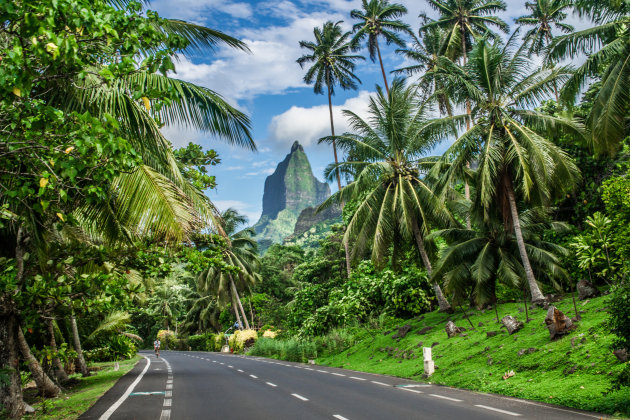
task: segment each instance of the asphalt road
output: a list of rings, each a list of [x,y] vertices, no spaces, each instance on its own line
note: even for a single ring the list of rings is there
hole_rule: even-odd
[[[426,384],[388,376],[253,357],[201,352],[175,352],[163,351],[159,359],[149,352],[140,353],[145,357],[89,410],[80,419],[170,420],[229,419],[317,419],[360,420],[423,419],[456,420],[507,419],[600,419],[601,415],[533,402]]]

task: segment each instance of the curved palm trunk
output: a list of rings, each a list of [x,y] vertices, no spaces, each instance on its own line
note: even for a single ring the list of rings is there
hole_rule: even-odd
[[[546,301],[544,296],[540,290],[536,281],[526,250],[519,219],[518,210],[516,204],[513,187],[511,181],[508,181],[507,192],[510,210],[516,239],[523,266],[525,270],[528,284],[532,300],[532,304],[541,305],[545,303]]]
[[[326,74],[328,93],[329,110],[331,130],[332,142],[334,155],[335,165],[338,165],[338,158],[335,139],[335,135],[333,118],[332,105],[331,95],[330,80],[328,72]],[[346,270],[349,279],[351,272],[350,255],[348,245],[345,241],[342,241],[344,247],[346,263]],[[338,190],[341,191],[340,172],[338,166],[336,168],[336,174],[338,186]],[[342,210],[344,205],[342,201]]]
[[[416,220],[414,220],[412,227],[417,246],[422,259],[428,274],[431,278],[432,270],[432,266],[429,258],[423,243],[423,238]],[[441,312],[453,313],[453,309],[447,300],[444,296],[442,291],[437,281],[433,281],[432,286],[438,302],[439,310]]]
[[[243,325],[240,316],[237,306],[236,301],[236,300],[233,296],[232,301],[232,303],[233,309],[237,319],[237,321],[239,325],[239,329],[240,329],[244,328],[242,327]]]
[[[72,313],[71,318],[71,324],[73,339],[74,348],[77,353],[77,358],[80,370],[83,377],[89,376],[89,371],[86,364],[85,360],[83,356],[81,344],[77,326],[76,317]]]
[[[17,341],[23,357],[27,364],[32,375],[32,377],[36,384],[40,395],[47,397],[55,397],[60,393],[60,389],[48,376],[43,370],[38,360],[33,355],[23,334],[22,328],[18,327],[17,330]]]
[[[245,328],[249,330],[250,326],[247,317],[245,313],[238,293],[234,283],[232,277],[230,277],[230,283],[234,296],[236,299],[238,306],[240,309],[245,324]]]
[[[378,55],[379,61],[386,90],[388,96],[389,98],[389,89],[387,80],[386,75],[383,64],[379,45],[378,41],[378,37],[376,37],[375,41]]]
[[[469,131],[471,127],[471,107],[470,100],[466,98],[466,108],[467,116],[466,123],[467,131]],[[466,42],[465,37],[462,30],[462,36],[463,66],[465,66],[467,62]],[[470,186],[465,178],[464,183],[465,197],[467,201],[470,201]],[[470,216],[468,213],[466,216],[466,223],[467,229],[471,230],[471,223]],[[470,164],[471,163],[467,162],[465,167],[470,168]]]
[[[54,328],[52,320],[47,320],[47,325],[50,336],[50,343],[51,349],[53,353],[53,365],[55,369],[55,375],[58,381],[62,383],[67,382],[69,379],[66,373],[63,365],[60,360],[58,356],[58,350],[56,342]]]

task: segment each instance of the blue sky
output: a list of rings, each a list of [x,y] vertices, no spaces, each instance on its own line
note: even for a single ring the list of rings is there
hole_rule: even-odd
[[[301,0],[259,1],[207,0],[154,0],[149,7],[165,17],[182,19],[221,30],[246,42],[253,54],[221,48],[212,54],[180,60],[176,65],[177,77],[209,88],[219,93],[251,118],[253,136],[259,149],[256,153],[228,146],[222,141],[201,132],[192,131],[183,127],[168,127],[164,129],[165,136],[177,147],[185,146],[189,141],[217,150],[222,160],[220,165],[210,170],[217,178],[218,188],[207,193],[221,211],[231,206],[247,216],[252,224],[257,221],[261,212],[264,180],[289,151],[295,139],[303,145],[311,163],[315,176],[322,180],[324,167],[333,160],[330,146],[316,144],[318,138],[330,133],[327,96],[314,94],[311,86],[305,85],[302,80],[304,72],[295,61],[304,53],[297,44],[301,40],[313,40],[313,27],[320,26],[327,20],[342,21],[348,31],[351,27],[350,10],[361,7],[361,0]],[[379,66],[368,59],[357,66],[357,74],[362,83],[358,91],[338,91],[333,100],[336,132],[340,133],[346,130],[345,120],[341,114],[341,109],[350,109],[360,115],[364,114],[370,94],[374,92],[376,83],[383,84]],[[431,16],[436,16],[424,0],[397,0],[408,8],[409,13],[403,18],[416,32],[419,26],[418,14],[424,12]],[[513,18],[526,14],[523,1],[507,0],[508,10],[500,16],[513,27]],[[403,59],[394,52],[394,47],[382,46],[384,64],[388,72],[403,65]],[[584,27],[584,23],[569,15],[568,22],[579,28]]]

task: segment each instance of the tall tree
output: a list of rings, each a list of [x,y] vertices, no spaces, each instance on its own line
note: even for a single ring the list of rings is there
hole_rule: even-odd
[[[298,64],[303,68],[307,64],[313,63],[304,77],[305,83],[314,85],[314,93],[323,95],[323,87],[326,86],[328,99],[332,144],[335,163],[338,164],[338,159],[334,127],[332,104],[332,98],[335,86],[339,86],[345,90],[356,90],[361,81],[354,73],[355,61],[365,59],[361,56],[350,54],[351,46],[348,40],[350,33],[342,31],[341,21],[335,23],[328,21],[321,27],[314,28],[315,41],[300,41],[300,47],[308,50],[309,54],[304,55],[297,60]],[[336,174],[338,189],[342,188],[339,170]],[[350,274],[350,260],[347,254],[346,263],[348,274]]]
[[[508,33],[508,24],[493,14],[506,10],[506,4],[501,0],[428,0],[430,6],[440,13],[438,20],[426,22],[420,30],[427,30],[433,27],[440,27],[448,32],[446,46],[445,55],[453,61],[461,57],[462,66],[466,65],[468,51],[472,48],[474,40],[485,34],[496,39],[496,34],[490,30],[490,26]],[[466,97],[465,102],[468,117],[465,128],[470,129],[471,122],[471,101]],[[470,190],[468,182],[464,178],[465,198],[470,200]],[[466,218],[467,228],[471,227],[470,218]]]
[[[405,48],[405,41],[397,34],[402,32],[413,37],[413,32],[410,26],[398,19],[408,12],[405,6],[397,3],[390,4],[388,0],[362,0],[362,10],[354,9],[350,14],[353,19],[360,20],[353,27],[353,36],[352,41],[353,48],[358,49],[362,41],[367,40],[367,47],[372,61],[375,62],[377,55],[379,61],[386,90],[389,95],[389,88],[383,63],[379,43],[379,37],[382,37],[388,45],[393,43],[401,48]]]
[[[598,154],[612,155],[618,151],[622,141],[630,131],[630,3],[626,1],[612,0],[577,0],[576,8],[580,14],[593,20],[595,26],[576,32],[556,37],[549,48],[547,59],[551,63],[568,58],[572,59],[584,53],[588,58],[573,74],[562,89],[561,99],[572,105],[579,93],[592,77],[600,78],[602,83],[601,87],[593,102],[593,106],[586,123],[591,133],[589,137],[590,146]]]
[[[372,258],[377,264],[382,263],[393,247],[394,263],[402,239],[409,239],[415,242],[422,261],[428,273],[432,273],[432,266],[425,245],[425,236],[433,226],[449,223],[450,217],[443,204],[419,175],[417,163],[421,156],[430,150],[441,138],[435,137],[430,120],[426,120],[426,110],[418,101],[416,87],[405,87],[402,79],[394,79],[390,93],[386,95],[381,88],[377,86],[377,96],[370,99],[368,121],[364,120],[352,111],[344,110],[353,132],[338,137],[340,148],[354,149],[356,160],[329,166],[326,171],[331,172],[338,166],[354,167],[358,172],[356,179],[345,188],[332,196],[320,207],[325,207],[336,201],[357,200],[358,206],[349,223],[344,238],[345,243],[353,239],[352,254],[355,258],[361,256],[366,249],[371,248]],[[441,310],[450,311],[450,306],[444,297],[438,283],[434,283],[433,287]],[[330,142],[331,138],[323,138],[319,142]]]
[[[459,72],[460,88],[473,104],[475,124],[457,139],[434,168],[435,174],[444,169],[443,185],[448,185],[456,174],[473,159],[478,162],[478,168],[474,171],[475,195],[473,202],[482,207],[486,221],[492,217],[492,211],[498,210],[507,231],[513,229],[533,302],[542,303],[545,299],[539,288],[527,254],[519,217],[519,203],[529,203],[542,206],[549,205],[551,200],[574,186],[579,176],[579,170],[567,154],[546,137],[547,130],[569,130],[582,135],[582,129],[579,124],[562,118],[548,116],[531,108],[552,93],[554,84],[570,77],[566,68],[551,68],[535,69],[522,49],[513,52],[513,38],[506,46],[483,39],[475,46],[466,69]],[[461,125],[468,119],[467,115],[453,117]],[[454,119],[445,119],[444,123],[449,129]]]
[[[573,7],[573,2],[570,0],[536,0],[532,2],[526,2],[525,6],[531,13],[515,19],[515,23],[521,26],[534,26],[524,34],[523,39],[530,44],[530,53],[540,54],[541,51],[551,43],[554,36],[552,30],[554,28],[564,33],[571,33],[575,29],[570,25],[563,22],[567,16],[567,11]]]

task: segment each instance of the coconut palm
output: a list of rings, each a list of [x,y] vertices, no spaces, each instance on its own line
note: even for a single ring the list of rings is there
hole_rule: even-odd
[[[621,142],[629,133],[630,121],[628,117],[630,106],[630,3],[616,0],[581,0],[576,2],[576,8],[581,15],[590,17],[596,25],[584,30],[556,37],[551,44],[547,58],[548,62],[556,62],[563,59],[576,57],[585,53],[588,58],[574,73],[564,86],[561,93],[561,99],[568,103],[572,104],[579,93],[592,77],[600,77],[602,85],[593,102],[592,109],[587,120],[587,125],[591,132],[589,143],[596,153],[612,155],[619,149]]]
[[[519,256],[519,249],[514,237],[510,232],[505,230],[502,221],[496,217],[485,221],[479,207],[473,215],[475,229],[451,228],[432,232],[429,238],[443,238],[449,246],[442,251],[433,274],[439,281],[443,281],[446,292],[454,296],[455,301],[464,301],[469,291],[478,305],[490,303],[496,304],[496,284],[501,283],[507,287],[517,290],[527,286],[523,281],[526,277],[525,270]],[[568,275],[561,265],[559,257],[567,255],[567,250],[561,246],[543,240],[542,235],[545,231],[566,232],[566,226],[561,223],[548,223],[544,209],[530,209],[519,214],[527,254],[538,277],[546,277],[558,288],[557,281],[568,280]]]
[[[320,28],[314,28],[315,42],[309,41],[300,41],[300,47],[311,52],[301,57],[297,61],[303,69],[307,63],[314,63],[308,70],[304,78],[305,83],[314,85],[314,93],[323,95],[323,88],[325,84],[327,91],[333,151],[335,163],[338,163],[338,157],[335,136],[331,97],[334,93],[334,87],[338,85],[345,90],[357,90],[357,82],[361,83],[359,78],[354,73],[355,61],[365,59],[361,55],[350,55],[351,47],[348,41],[350,33],[343,33],[341,27],[341,21],[335,23],[328,21]],[[350,259],[346,248],[346,270],[350,276]],[[336,171],[338,189],[341,190],[340,172]]]
[[[355,61],[365,59],[361,56],[349,54],[351,50],[348,40],[350,36],[349,32],[342,33],[341,21],[334,23],[329,21],[324,24],[322,28],[316,27],[314,31],[315,42],[309,41],[300,41],[300,47],[308,50],[310,53],[302,56],[297,61],[301,68],[310,63],[314,63],[308,70],[304,78],[305,83],[314,85],[314,93],[323,94],[323,87],[326,86],[328,98],[333,151],[335,163],[339,163],[336,148],[331,98],[334,94],[334,89],[337,84],[344,90],[354,90],[358,88],[357,82],[361,83],[359,78],[353,73],[355,68]],[[339,172],[337,172],[338,189],[342,189]]]
[[[416,87],[406,87],[401,79],[395,79],[387,96],[378,85],[376,97],[370,98],[369,117],[366,121],[351,111],[343,111],[349,121],[352,131],[338,138],[340,148],[353,149],[356,157],[361,156],[361,160],[344,162],[327,167],[328,175],[339,166],[353,167],[358,173],[356,179],[342,190],[336,193],[323,203],[321,208],[331,205],[335,202],[357,200],[358,206],[349,223],[343,241],[347,243],[353,238],[352,256],[356,258],[362,255],[367,248],[371,248],[371,258],[379,266],[388,255],[392,246],[395,256],[402,239],[414,240],[427,272],[431,274],[432,266],[425,245],[424,237],[433,227],[448,223],[450,218],[444,206],[420,176],[417,164],[422,155],[430,150],[441,139],[433,135],[431,122],[426,120],[425,114],[428,110],[418,100]],[[450,306],[444,297],[438,283],[433,285],[441,310],[450,310]],[[322,138],[319,142],[330,142],[331,138]]]
[[[473,50],[467,68],[453,78],[460,80],[460,88],[473,104],[474,125],[460,136],[448,150],[433,170],[436,175],[443,169],[442,185],[449,185],[470,161],[478,161],[478,167],[473,173],[475,189],[473,201],[484,210],[484,220],[489,220],[494,210],[498,211],[506,229],[514,232],[533,302],[538,303],[544,301],[527,253],[519,218],[519,202],[543,206],[568,189],[572,188],[579,177],[579,171],[575,164],[565,152],[545,137],[548,130],[570,130],[581,135],[581,127],[577,123],[561,118],[548,116],[531,109],[552,93],[554,84],[567,79],[569,74],[566,68],[552,68],[534,69],[522,49],[513,52],[513,37],[505,47],[486,39],[480,40]],[[460,115],[444,121],[448,128],[456,120],[461,127],[468,115]]]
[[[354,35],[351,42],[354,48],[359,48],[360,43],[367,39],[367,46],[371,60],[375,63],[377,55],[379,61],[386,90],[389,94],[389,88],[382,60],[379,42],[379,37],[383,37],[387,45],[394,44],[401,48],[405,48],[405,42],[397,33],[403,33],[413,36],[413,32],[410,27],[398,19],[408,12],[406,7],[397,3],[390,4],[388,0],[362,0],[362,10],[354,9],[350,14],[353,19],[359,20],[359,22],[353,25],[353,29]]]
[[[547,46],[551,43],[554,36],[552,30],[554,28],[564,33],[571,33],[575,29],[570,25],[562,22],[566,19],[568,10],[574,6],[572,0],[535,0],[532,2],[526,2],[525,6],[530,12],[530,14],[515,19],[515,23],[521,26],[534,26],[530,30],[525,33],[523,39],[530,44],[530,53],[538,54]]]
[[[441,113],[444,114],[452,115],[452,102],[447,92],[446,86],[443,86],[443,81],[438,75],[441,64],[445,59],[447,32],[439,27],[433,27],[419,33],[419,37],[413,37],[411,48],[396,49],[396,52],[402,55],[409,61],[415,62],[414,64],[394,70],[392,73],[397,74],[404,74],[412,76],[420,73],[419,83],[421,90],[428,93],[432,93],[437,101]]]

